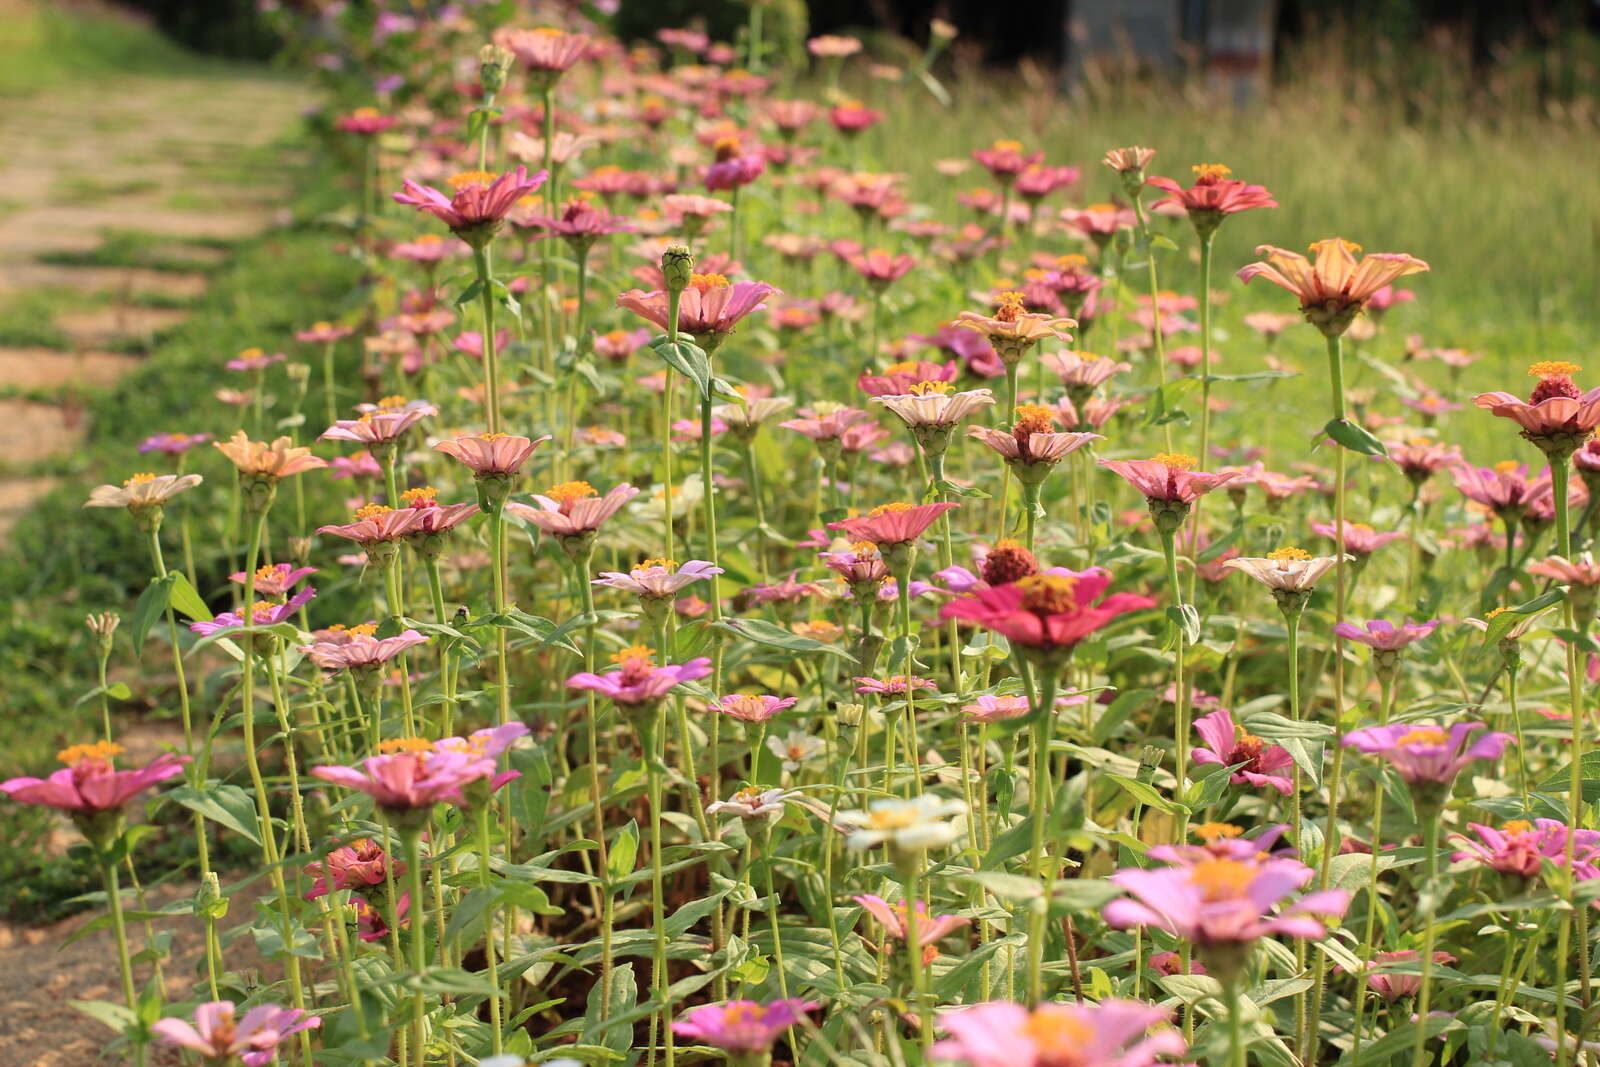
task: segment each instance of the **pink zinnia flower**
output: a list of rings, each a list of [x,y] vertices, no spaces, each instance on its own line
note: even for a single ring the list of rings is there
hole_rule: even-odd
[[[566,482],[551,488],[547,495],[534,495],[537,507],[516,501],[508,502],[505,506],[507,513],[533,524],[548,534],[559,537],[576,537],[595,531],[641,491],[626,483],[614,487],[602,497],[586,482]]]
[[[1575,561],[1570,561],[1561,556],[1551,556],[1528,565],[1525,569],[1531,574],[1549,578],[1559,583],[1571,586],[1588,587],[1600,585],[1600,564],[1596,563],[1586,556]]]
[[[931,680],[912,676],[909,680],[903,675],[896,675],[881,679],[866,677],[857,677],[853,679],[857,684],[856,693],[872,693],[882,695],[903,695],[909,690],[937,690],[937,684]]]
[[[183,767],[192,757],[163,753],[143,768],[120,770],[114,768],[112,760],[126,749],[107,740],[91,744],[71,746],[59,752],[56,758],[66,766],[45,778],[19,777],[0,783],[0,790],[19,803],[52,807],[76,816],[91,816],[120,809],[151,786],[183,774]]]
[[[1510,734],[1489,731],[1474,739],[1474,734],[1487,728],[1480,722],[1462,722],[1445,729],[1432,724],[1414,723],[1367,727],[1347,734],[1341,743],[1365,753],[1383,756],[1397,771],[1405,781],[1414,785],[1443,785],[1451,783],[1460,771],[1476,760],[1497,760],[1513,739]]]
[[[1041,467],[1047,469],[1068,455],[1096,440],[1104,440],[1103,435],[1091,432],[1057,432],[1054,428],[1055,409],[1033,405],[1023,405],[1016,408],[1017,420],[1009,430],[975,426],[968,431],[970,436],[979,440],[1001,455],[1008,464],[1023,468]],[[1019,472],[1025,481],[1036,481],[1044,476],[1043,472],[1030,473],[1025,470]]]
[[[1405,998],[1415,997],[1422,988],[1422,973],[1402,973],[1385,969],[1388,965],[1401,964],[1417,964],[1421,958],[1419,950],[1407,950],[1377,953],[1368,966],[1366,985],[1385,1000],[1392,1003]],[[1436,966],[1454,964],[1458,958],[1444,951],[1435,951],[1431,958]]]
[[[907,253],[892,254],[882,249],[872,249],[845,257],[850,266],[856,270],[870,286],[882,290],[907,274],[916,267],[916,260]]]
[[[1119,460],[1100,460],[1099,465],[1122,477],[1149,501],[1174,501],[1191,504],[1202,495],[1232,480],[1236,475],[1232,473],[1209,474],[1190,470],[1196,461],[1191,457],[1179,454],[1164,453],[1148,460],[1123,461]]]
[[[275,1004],[262,1004],[250,1009],[241,1018],[235,1019],[235,1004],[231,1000],[201,1003],[195,1010],[193,1024],[177,1018],[163,1018],[151,1024],[151,1030],[162,1043],[192,1050],[208,1062],[227,1063],[236,1055],[245,1067],[264,1067],[276,1059],[278,1046],[286,1039],[300,1032],[321,1026],[322,1019],[298,1009],[283,1008]]]
[[[1155,606],[1154,599],[1136,594],[1118,593],[1099,600],[1111,581],[1110,572],[1096,568],[1085,571],[1030,575],[1010,583],[974,590],[972,594],[943,605],[940,618],[966,620],[1003,635],[1014,643],[1037,649],[1069,649],[1122,614]]]
[[[1551,475],[1547,467],[1535,478],[1530,478],[1525,465],[1508,462],[1489,468],[1466,466],[1455,467],[1452,472],[1458,490],[1469,499],[1488,508],[1499,517],[1519,517],[1538,497],[1551,493]]]
[[[740,694],[730,694],[710,703],[709,708],[745,722],[758,723],[765,722],[796,704],[797,698],[781,698],[770,695]]]
[[[314,879],[313,886],[306,894],[306,899],[315,899],[331,892],[343,890],[363,890],[386,883],[388,864],[393,863],[394,875],[397,879],[405,872],[405,863],[397,857],[391,857],[372,839],[363,839],[327,852],[326,861],[314,861],[306,864],[305,873]]]
[[[267,564],[257,569],[253,588],[257,594],[269,597],[283,597],[297,584],[308,576],[317,572],[317,568],[311,567],[296,568],[290,563]],[[245,585],[249,576],[241,571],[230,574],[229,579],[236,584]]]
[[[486,240],[503,222],[506,216],[522,197],[529,195],[539,188],[547,178],[547,173],[541,170],[530,176],[524,166],[497,176],[486,172],[471,171],[453,176],[449,182],[455,190],[449,198],[436,189],[406,180],[402,192],[393,194],[393,200],[432,214],[465,240]]]
[[[725,276],[695,274],[680,297],[678,330],[691,335],[703,345],[718,343],[734,330],[739,322],[761,306],[767,298],[780,292],[766,282],[749,281],[729,282]],[[617,299],[617,306],[636,313],[663,330],[667,330],[668,295],[665,291],[645,292],[636,289],[621,294]]]
[[[1130,1000],[1109,999],[1094,1004],[1045,1003],[1032,1010],[1008,1001],[993,1001],[945,1012],[938,1020],[951,1037],[933,1046],[934,1058],[975,1067],[1151,1067],[1167,1057],[1184,1055],[1187,1048],[1180,1032],[1167,1025],[1171,1014],[1164,1008]]]
[[[454,440],[435,444],[434,449],[452,457],[466,466],[477,475],[495,474],[500,475],[515,475],[537,446],[551,439],[549,434],[536,439],[500,433],[457,436]]]
[[[1530,822],[1523,820],[1508,821],[1500,830],[1477,823],[1467,823],[1479,840],[1458,834],[1452,836],[1464,846],[1450,858],[1454,861],[1473,860],[1503,875],[1528,880],[1538,876],[1546,859],[1564,865],[1569,829],[1564,822],[1541,818]],[[1597,835],[1592,831],[1579,831],[1587,838],[1581,842],[1585,852],[1592,853]]]
[[[707,1004],[690,1009],[671,1025],[675,1034],[736,1053],[758,1053],[767,1051],[781,1034],[794,1025],[808,1012],[820,1005],[797,998],[789,998],[764,1004],[749,1000],[730,1001],[724,1004]]]
[[[1463,460],[1458,446],[1445,444],[1425,438],[1417,438],[1402,442],[1393,442],[1386,445],[1388,457],[1413,483],[1420,484],[1442,469],[1458,464]]]
[[[316,589],[307,586],[283,603],[259,602],[253,605],[252,622],[255,628],[267,628],[289,620],[298,612],[301,607],[316,595]],[[223,612],[210,620],[196,621],[190,624],[191,631],[206,637],[220,631],[242,628],[245,622],[241,612]]]
[[[937,943],[956,930],[970,924],[970,919],[952,915],[932,915],[926,901],[918,900],[915,905],[918,922],[918,942],[921,947],[924,965],[929,964],[937,957]],[[902,942],[908,938],[907,905],[903,902],[890,903],[876,894],[854,895],[853,900],[882,925],[887,936]]]
[[[364,136],[372,136],[392,128],[399,122],[398,118],[382,114],[376,107],[361,107],[346,115],[340,116],[335,122],[335,128],[340,131],[353,133]]]
[[[678,565],[669,560],[649,559],[625,572],[603,572],[590,584],[622,590],[642,599],[652,600],[673,598],[684,589],[698,581],[707,580],[714,575],[724,573],[723,569],[701,560],[694,560]]]
[[[429,807],[439,802],[460,800],[463,786],[494,774],[496,768],[494,760],[464,751],[435,749],[430,743],[419,739],[401,740],[384,744],[398,750],[366,758],[359,767],[333,765],[314,766],[311,772],[318,779],[366,793],[385,811],[400,812]]]
[[[867,107],[858,101],[846,100],[831,108],[828,113],[830,121],[840,132],[848,136],[857,135],[882,120],[883,112]]]
[[[1526,403],[1511,393],[1499,391],[1477,395],[1472,399],[1475,405],[1501,417],[1509,418],[1522,427],[1522,435],[1530,439],[1559,437],[1574,446],[1591,436],[1600,424],[1600,387],[1581,393],[1570,377],[1581,368],[1575,364],[1559,361],[1539,361],[1530,366],[1529,373],[1540,379]]]
[[[790,429],[818,441],[838,440],[852,428],[873,418],[868,412],[853,408],[834,406],[829,408],[801,409],[799,417],[787,420],[779,424],[783,428]]]
[[[880,546],[904,544],[916,540],[941,515],[960,506],[953,501],[917,505],[894,503],[873,508],[868,514],[829,523],[827,528],[842,531],[854,541],[868,541]]]
[[[1089,238],[1102,249],[1117,231],[1137,225],[1137,214],[1129,207],[1107,203],[1091,205],[1083,209],[1065,209],[1060,212],[1061,221],[1084,236]]]
[[[1220,164],[1201,164],[1193,168],[1196,178],[1193,186],[1185,188],[1172,179],[1158,176],[1147,178],[1146,184],[1162,189],[1169,195],[1152,207],[1165,205],[1181,208],[1188,214],[1197,232],[1204,236],[1214,231],[1224,216],[1249,209],[1278,207],[1277,202],[1264,187],[1229,178],[1230,169]]]
[[[338,627],[316,632],[313,643],[299,647],[318,667],[333,671],[344,669],[366,670],[375,669],[412,646],[427,642],[428,638],[417,631],[409,629],[399,634],[385,638],[376,637],[377,626],[369,623],[346,628]]]
[[[1370,525],[1346,522],[1343,530],[1342,549],[1359,557],[1367,556],[1381,547],[1393,541],[1404,539],[1406,535],[1402,532],[1378,532]],[[1339,542],[1334,524],[1315,522],[1311,524],[1312,530],[1321,536]]]
[[[982,694],[972,703],[964,705],[958,710],[973,722],[990,723],[1020,718],[1028,714],[1031,707],[1029,699],[1024,696],[1004,696],[989,694]]]
[[[583,34],[570,33],[553,27],[539,27],[531,29],[504,28],[495,34],[496,42],[513,53],[524,68],[536,74],[559,75],[570,69],[589,54],[592,39]]]
[[[331,344],[353,333],[354,327],[339,325],[320,320],[307,329],[296,332],[294,336],[297,341],[310,344]]]
[[[159,452],[170,455],[179,455],[212,439],[210,434],[195,434],[164,432],[147,437],[138,447],[138,452],[143,455],[152,452]]]
[[[1241,725],[1236,725],[1229,710],[1218,710],[1197,719],[1193,727],[1207,747],[1194,747],[1190,756],[1196,763],[1229,766],[1242,765],[1230,777],[1231,783],[1273,788],[1286,797],[1292,790],[1292,779],[1284,775],[1267,773],[1292,766],[1293,758],[1283,747],[1266,744],[1262,739],[1251,734]]]
[[[381,943],[389,937],[388,918],[382,909],[374,907],[362,896],[352,896],[350,903],[356,914],[357,922],[357,935],[361,941],[368,943]],[[401,930],[409,929],[410,893],[402,891],[395,903],[396,917]]]
[[[361,418],[352,420],[340,420],[321,434],[319,440],[343,440],[368,445],[392,443],[425,417],[437,414],[437,409],[427,403],[413,403],[397,409],[382,407],[363,414]]]
[[[898,417],[909,428],[914,431],[929,429],[950,429],[980,409],[995,403],[993,393],[987,388],[957,392],[946,382],[924,382],[913,386],[910,393],[903,395],[884,395],[871,397],[871,402],[881,405]]]
[[[680,665],[655,666],[650,659],[651,650],[635,647],[617,654],[622,657],[619,669],[600,674],[582,672],[567,679],[568,688],[597,691],[618,704],[631,706],[654,703],[682,682],[697,680],[711,674],[711,660],[702,656]]]
[[[1317,876],[1313,869],[1291,858],[1246,860],[1212,856],[1187,866],[1119,870],[1109,879],[1136,898],[1115,900],[1106,905],[1103,918],[1115,928],[1146,926],[1162,929],[1199,947],[1248,943],[1275,934],[1314,940],[1324,937],[1327,929],[1315,916],[1342,917],[1349,903],[1349,894],[1341,890],[1315,891],[1297,899],[1289,898]]]
[[[953,382],[958,374],[958,366],[953,360],[940,364],[925,360],[917,360],[892,364],[879,374],[863,373],[857,379],[858,387],[870,396],[906,395],[911,392],[913,387],[923,382]]]
[[[1342,638],[1365,645],[1377,651],[1399,651],[1410,644],[1427,636],[1441,623],[1437,619],[1418,624],[1406,620],[1399,628],[1385,620],[1372,620],[1367,622],[1364,629],[1350,622],[1339,623],[1334,628],[1334,633]]]

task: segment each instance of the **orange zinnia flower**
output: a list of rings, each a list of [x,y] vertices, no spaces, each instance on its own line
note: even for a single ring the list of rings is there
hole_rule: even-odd
[[[1312,243],[1310,250],[1316,258],[1311,261],[1298,253],[1268,245],[1257,247],[1257,254],[1265,256],[1267,261],[1249,264],[1237,273],[1246,284],[1258,275],[1296,295],[1306,319],[1328,336],[1341,336],[1375,293],[1401,277],[1430,270],[1427,262],[1404,253],[1372,253],[1360,259],[1356,258],[1362,247],[1338,237]]]

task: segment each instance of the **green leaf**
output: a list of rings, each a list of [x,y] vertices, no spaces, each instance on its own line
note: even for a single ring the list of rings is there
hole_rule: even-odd
[[[1496,645],[1503,638],[1518,624],[1551,608],[1565,599],[1566,593],[1564,588],[1556,587],[1536,598],[1519,605],[1509,607],[1487,620],[1487,628],[1484,638],[1484,644],[1490,646]]]
[[[426,994],[442,994],[475,995],[487,997],[499,995],[498,989],[485,978],[459,968],[430,969],[417,980],[417,988]]]
[[[1170,813],[1188,810],[1186,805],[1180,804],[1165,797],[1151,785],[1136,779],[1108,773],[1106,776],[1117,783],[1139,803],[1158,810]]]
[[[261,844],[256,804],[249,794],[237,785],[214,783],[208,783],[202,787],[184,785],[166,791],[163,796],[204,817],[239,834],[258,846]]]
[[[1582,793],[1586,804],[1591,804],[1600,799],[1600,751],[1584,752],[1580,768],[1580,780]],[[1557,770],[1548,775],[1546,779],[1537,786],[1538,791],[1543,793],[1560,794],[1568,792],[1571,786],[1572,764],[1569,759]]]
[[[213,615],[182,572],[174,571],[167,576],[173,581],[169,599],[171,606],[193,621],[212,621]]]
[[[1387,456],[1386,448],[1376,437],[1362,427],[1345,419],[1331,419],[1324,427],[1324,433],[1340,445],[1353,451],[1372,456]]]
[[[102,1001],[68,1001],[71,1007],[106,1026],[119,1034],[136,1025],[137,1019],[133,1011],[126,1006],[118,1003]]]
[[[843,649],[795,634],[775,624],[762,619],[746,618],[726,618],[711,625],[763,645],[800,653],[818,653],[836,656],[850,663],[856,663],[856,658]]]
[[[1201,636],[1201,625],[1197,610],[1192,604],[1183,603],[1169,606],[1165,614],[1167,622],[1173,627],[1174,632],[1181,633],[1186,643],[1191,646],[1198,644]]]
[[[663,336],[652,342],[652,347],[664,362],[694,383],[702,398],[711,396],[711,372],[709,358],[703,349],[680,336],[676,342],[670,342]]]
[[[152,579],[137,601],[130,622],[134,647],[142,648],[150,630],[169,604],[175,582],[182,576],[177,572],[169,572],[164,578]]]

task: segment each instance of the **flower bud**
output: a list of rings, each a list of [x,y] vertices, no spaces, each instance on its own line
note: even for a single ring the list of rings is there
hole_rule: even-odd
[[[480,68],[479,74],[481,91],[486,98],[492,97],[504,88],[514,56],[510,51],[498,45],[490,43],[483,46],[478,53]]]
[[[837,705],[836,712],[839,722],[843,725],[856,728],[862,724],[865,713],[865,705],[858,703],[842,703]]]
[[[694,260],[692,252],[686,246],[674,245],[668,247],[662,254],[660,264],[667,292],[681,292],[687,287],[693,274]]]

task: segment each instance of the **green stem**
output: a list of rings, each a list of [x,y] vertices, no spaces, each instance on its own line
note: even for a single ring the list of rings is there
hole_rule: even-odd
[[[1041,897],[1032,903],[1028,944],[1028,1003],[1035,1008],[1044,1000],[1042,968],[1045,945],[1047,916],[1053,876],[1047,867],[1044,849],[1046,824],[1052,791],[1049,750],[1058,680],[1053,666],[1041,664],[1038,677],[1038,693],[1032,711],[1030,783],[1030,873],[1041,881]]]
[[[409,911],[411,927],[411,969],[418,984],[412,995],[413,1051],[415,1067],[425,1067],[426,1009],[425,996],[420,983],[426,967],[425,942],[425,908],[421,867],[420,829],[407,827],[401,834],[407,859],[411,901]]]
[[[490,434],[500,432],[499,384],[499,369],[495,338],[495,295],[493,291],[491,261],[489,245],[485,243],[473,249],[482,318],[482,343],[486,418]]]
[[[1421,986],[1417,1004],[1417,1021],[1412,1053],[1412,1067],[1425,1067],[1429,1059],[1426,1048],[1427,1028],[1431,1001],[1434,946],[1437,924],[1434,920],[1438,902],[1438,843],[1441,813],[1436,810],[1428,813],[1426,864],[1426,888],[1420,899],[1417,918],[1423,923],[1423,942],[1420,956],[1421,968]],[[1558,988],[1558,995],[1564,996],[1564,991]],[[1557,1033],[1562,1033],[1559,1023]],[[1379,846],[1375,840],[1374,850]]]
[[[491,1049],[498,1056],[503,1050],[503,1027],[500,1002],[501,992],[499,983],[493,923],[494,904],[491,896],[484,909],[484,946],[487,976],[493,991],[489,999],[491,1030]],[[477,811],[478,863],[479,887],[487,893],[491,883],[491,806],[485,803]]]

